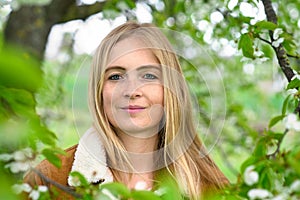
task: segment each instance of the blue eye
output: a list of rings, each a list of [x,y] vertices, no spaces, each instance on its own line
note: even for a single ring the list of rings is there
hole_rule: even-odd
[[[109,80],[119,80],[124,78],[120,75],[118,74],[114,74],[108,77]]]
[[[157,76],[156,76],[152,74],[148,74],[150,73],[146,74],[143,76],[143,78],[148,79],[157,79]]]

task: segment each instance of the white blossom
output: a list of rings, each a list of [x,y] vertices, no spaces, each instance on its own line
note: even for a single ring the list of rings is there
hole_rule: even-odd
[[[252,189],[248,191],[248,196],[251,200],[258,199],[266,199],[267,197],[271,197],[272,195],[268,190],[262,189],[258,189],[254,188],[256,189]]]
[[[29,195],[29,198],[33,200],[37,200],[40,196],[40,192],[37,190],[32,190]]]
[[[295,181],[291,184],[290,189],[291,192],[299,192],[300,190],[300,180],[299,179]]]
[[[0,154],[0,161],[2,161],[6,162],[11,160],[15,157],[11,154]]]
[[[272,198],[271,200],[287,200],[289,198],[289,194],[283,193],[280,194]]]
[[[300,80],[300,75],[296,72],[294,70],[294,76],[290,79],[292,80],[296,79]]]
[[[12,162],[4,166],[7,168],[10,168],[11,172],[15,173],[24,172],[28,170],[29,170],[30,166],[30,163],[28,162]]]
[[[261,57],[265,54],[261,51],[254,51],[254,56],[259,57]]]
[[[280,37],[279,36],[283,33],[283,30],[280,28],[276,28],[273,33],[273,39],[276,40]]]
[[[284,38],[280,38],[272,42],[272,46],[278,48],[276,47],[280,47],[279,46],[284,40]]]
[[[108,197],[109,197],[110,200],[119,200],[119,198],[115,197],[108,189],[104,188],[102,191],[102,193],[106,195]]]
[[[20,194],[21,192],[25,192],[29,193],[32,189],[30,185],[26,183],[22,183],[24,184],[16,184],[12,186],[13,191],[17,194]]]
[[[32,154],[32,149],[28,148],[27,148],[14,152],[14,159],[17,161],[22,161],[26,160],[30,158],[32,158],[33,152]]]
[[[289,94],[294,95],[298,93],[298,90],[294,88],[293,89],[289,89],[287,90],[287,94]]]
[[[43,185],[39,186],[38,187],[38,191],[41,192],[47,192],[48,191],[48,187]]]
[[[167,193],[166,188],[161,187],[156,190],[154,192],[156,195],[161,196]]]
[[[11,2],[11,0],[0,0],[0,7],[7,5],[9,5]]]
[[[244,180],[247,185],[250,186],[258,182],[259,178],[259,174],[255,171],[254,170],[254,166],[252,165],[250,166],[248,166],[245,171],[244,174]]]
[[[300,122],[297,118],[297,115],[293,113],[291,113],[287,115],[284,119],[285,127],[290,130],[300,131]]]
[[[138,190],[146,190],[147,188],[147,183],[144,181],[138,181],[135,185],[135,189]]]

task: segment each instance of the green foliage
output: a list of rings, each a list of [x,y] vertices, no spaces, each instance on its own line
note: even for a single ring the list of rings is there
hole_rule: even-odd
[[[242,34],[240,40],[239,39],[238,49],[242,49],[243,55],[246,57],[250,58],[254,58],[254,56],[253,39],[249,33],[244,33],[246,34]]]
[[[56,156],[62,151],[55,147],[56,143],[56,135],[47,128],[42,122],[39,115],[36,111],[36,104],[35,95],[42,83],[42,74],[38,63],[24,51],[19,50],[11,47],[6,46],[5,50],[0,48],[0,129],[1,137],[0,146],[1,148],[0,153],[1,157],[0,162],[1,167],[0,172],[2,179],[2,184],[1,188],[5,190],[0,195],[0,199],[17,199],[11,188],[12,184],[16,183],[21,176],[20,172],[26,171],[31,168],[31,163],[39,154],[43,153],[51,161],[58,166],[60,161]],[[46,147],[45,149],[42,144]]]
[[[222,133],[218,138],[219,144],[213,149],[220,158],[217,162],[233,183],[218,195],[214,194],[210,199],[249,199],[254,189],[263,189],[271,198],[292,199],[300,199],[300,189],[296,187],[300,177],[300,152],[297,126],[287,127],[287,119],[298,105],[300,81],[297,77],[287,84],[286,90],[295,89],[296,93],[289,95],[284,91],[273,93],[270,85],[262,86],[263,84],[272,82],[274,77],[279,77],[280,73],[271,66],[279,68],[277,64],[265,61],[274,59],[274,53],[269,33],[279,29],[283,31],[277,36],[283,39],[282,45],[284,49],[290,56],[299,57],[299,19],[295,17],[299,15],[300,5],[297,1],[288,0],[284,3],[272,2],[277,7],[278,25],[264,20],[256,21],[240,11],[240,4],[246,3],[257,9],[258,1],[240,1],[233,7],[229,7],[230,1],[165,1],[141,1],[151,9],[154,23],[160,27],[164,27],[179,31],[188,35],[205,49],[213,59],[215,66],[208,61],[206,54],[196,56],[197,66],[206,69],[212,77],[216,67],[220,69],[226,90],[226,100],[218,102],[219,107],[211,107],[210,91],[204,85],[214,85],[214,80],[208,83],[195,76],[198,69],[185,60],[181,58],[185,74],[201,108],[199,120],[203,124],[198,128],[202,130],[218,122],[218,118],[212,120],[209,115],[211,110],[226,107],[226,120]],[[62,150],[56,147],[56,136],[43,122],[48,122],[53,130],[70,125],[65,120],[73,121],[68,118],[64,119],[57,117],[60,125],[50,123],[51,119],[46,113],[42,119],[36,111],[36,106],[48,110],[57,107],[62,110],[70,105],[64,101],[68,91],[72,91],[72,77],[64,83],[67,73],[59,69],[57,73],[52,72],[62,63],[51,63],[43,68],[47,77],[43,77],[39,64],[27,54],[12,48],[8,48],[0,52],[0,131],[3,137],[0,143],[1,148],[0,153],[7,156],[28,146],[32,148],[34,154],[28,157],[30,161],[41,155],[58,167],[61,163],[57,156],[63,154]],[[131,190],[119,183],[100,184],[99,186],[90,185],[81,174],[77,173],[70,174],[77,178],[82,185],[75,190],[85,199],[111,199],[111,195],[116,198],[123,199],[163,199],[168,200],[181,198],[178,189],[169,183],[163,184],[154,192]],[[1,162],[0,175],[2,179],[0,189],[5,188],[0,193],[0,199],[17,199],[10,187],[21,179],[18,173],[12,173],[7,165],[18,162],[12,158]],[[129,19],[135,19],[134,12],[137,3],[131,0],[117,1],[113,0],[106,3],[103,12],[104,18],[113,19],[124,14]],[[227,46],[223,44],[229,44],[233,48],[237,50],[235,56],[227,57],[219,53]],[[223,20],[214,23],[211,17],[212,12],[217,12],[223,16]],[[179,38],[169,38],[173,42],[179,44],[179,48],[184,49],[191,48],[182,41],[177,41]],[[254,65],[254,74],[247,74],[244,70],[249,63]],[[295,71],[299,71],[299,60],[289,59]],[[79,59],[73,58],[70,68],[79,69],[75,64]],[[49,199],[48,192],[42,194],[39,199]],[[215,143],[214,138],[208,137],[205,143]],[[206,24],[205,28],[199,28],[201,23]],[[38,104],[35,97],[38,91]],[[164,191],[158,195],[156,191]],[[44,81],[42,91],[40,88]]]

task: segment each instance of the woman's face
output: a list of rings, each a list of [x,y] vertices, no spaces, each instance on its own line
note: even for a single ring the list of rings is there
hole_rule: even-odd
[[[160,64],[150,49],[148,49],[137,40],[130,38],[119,41],[113,49],[109,59],[109,63],[105,70],[104,82],[102,94],[104,110],[110,122],[118,132],[129,134],[136,137],[146,138],[158,133],[160,122],[164,113],[163,104],[164,101],[163,96],[162,73]]]

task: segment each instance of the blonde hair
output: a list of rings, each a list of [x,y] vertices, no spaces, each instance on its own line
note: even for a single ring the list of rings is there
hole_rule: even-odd
[[[158,160],[163,162],[163,166],[175,179],[181,190],[192,199],[197,199],[207,190],[221,188],[227,180],[207,154],[197,134],[192,114],[192,108],[190,96],[188,88],[184,80],[182,70],[179,61],[168,40],[160,30],[151,24],[146,23],[140,24],[133,22],[128,22],[112,30],[103,40],[97,49],[94,56],[90,77],[89,88],[89,105],[94,121],[94,125],[102,138],[107,154],[110,166],[119,166],[124,170],[128,170],[132,169],[125,149],[122,143],[116,134],[105,113],[103,107],[103,102],[102,91],[104,79],[104,72],[109,60],[110,55],[113,48],[118,42],[129,37],[133,38],[137,38],[146,44],[152,51],[162,66],[162,72],[164,88],[164,107],[165,111],[164,122],[164,126],[159,135],[160,139],[158,148],[162,149],[163,153]],[[116,170],[112,169],[114,176],[117,181],[125,181]]]

